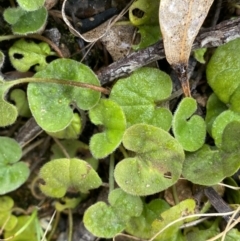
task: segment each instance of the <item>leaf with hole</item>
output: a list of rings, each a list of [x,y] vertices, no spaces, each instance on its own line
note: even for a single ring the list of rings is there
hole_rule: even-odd
[[[50,51],[51,50],[48,44],[44,42],[41,42],[38,44],[32,41],[27,41],[23,39],[20,39],[13,44],[9,50],[9,54],[10,60],[12,64],[17,70],[21,72],[25,72],[29,70],[31,67],[35,66],[35,70],[38,71],[43,69],[47,66],[46,57],[50,56],[55,55],[55,53]]]
[[[59,198],[64,196],[68,190],[76,192],[80,192],[87,193],[91,189],[98,188],[102,183],[100,178],[91,166],[86,162],[82,160],[75,158],[67,159],[66,157],[61,159],[56,159],[51,161],[47,163],[41,168],[40,173],[40,178],[42,178],[45,184],[40,184],[40,188],[42,192],[48,196],[53,197]]]
[[[21,8],[27,11],[33,11],[38,9],[44,5],[45,0],[33,0],[35,1],[29,0],[17,0],[17,1]]]
[[[173,127],[173,132],[175,137],[183,147],[184,150],[189,151],[195,151],[200,148],[204,144],[205,140],[206,132],[206,125],[202,117],[201,117],[197,115],[193,115],[194,113],[197,109],[197,103],[195,99],[189,97],[185,97],[187,98],[182,99],[174,115],[172,127]]]
[[[126,192],[133,195],[146,196],[162,191],[174,184],[180,177],[182,170],[182,166],[184,159],[184,152],[182,147],[178,141],[172,137],[169,133],[160,128],[144,124],[136,124],[127,129],[123,137],[123,144],[125,148],[136,153],[134,157],[125,158],[116,165],[114,174],[117,184]]]
[[[152,0],[151,3],[147,0],[137,0],[139,1],[134,1],[132,5],[130,6],[129,11],[129,18],[132,24],[136,26],[147,24],[148,25],[158,25],[158,14],[159,4],[159,0]]]
[[[16,189],[24,183],[27,179],[29,175],[29,169],[25,163],[23,162],[18,162],[21,157],[22,153],[21,148],[18,143],[14,140],[10,138],[6,137],[0,137],[0,144],[1,142],[0,149],[0,195],[2,195],[12,191]]]
[[[133,49],[136,50],[145,48],[157,42],[161,37],[158,18],[159,0],[152,0],[150,4],[148,0],[139,0],[133,2],[129,9],[129,19],[133,25],[134,25],[138,28],[138,32],[141,36],[140,38],[140,42],[136,45],[133,46]]]
[[[126,226],[126,222],[133,216],[139,216],[141,213],[143,208],[141,199],[139,197],[133,196],[124,192],[120,189],[115,189],[110,193],[108,198],[110,203],[109,207],[105,202],[98,202],[88,208],[84,214],[83,221],[86,228],[94,235],[99,237],[108,238],[112,238],[118,233],[122,232]]]
[[[24,35],[33,33],[40,32],[44,29],[47,19],[48,15],[48,13],[45,7],[42,7],[38,9],[37,10],[28,12],[20,8],[9,8],[4,11],[4,18],[8,23],[12,25],[12,30],[14,34],[22,34]]]
[[[193,42],[201,27],[203,22],[206,17],[213,0],[160,0],[159,18],[161,30],[163,37],[164,47],[166,55],[166,59],[177,73],[182,85],[185,96],[190,96],[190,90],[188,81],[187,70],[188,62]]]
[[[228,43],[217,48],[210,60],[207,66],[207,77],[208,83],[211,87],[217,96],[223,103],[228,104],[231,110],[240,112],[239,101],[240,91],[239,93],[240,83],[240,61],[236,52],[240,51],[240,39],[236,39]]]
[[[239,150],[240,142],[240,122],[233,121],[226,125],[222,134],[222,145],[220,149],[212,148],[206,144],[200,149],[196,152],[192,153],[188,153],[185,160],[183,164],[183,170],[182,175],[188,180],[194,183],[207,186],[211,186],[216,184],[220,182],[225,178],[231,176],[239,169],[240,165],[239,161],[240,149]]]
[[[169,130],[171,125],[172,115],[168,108],[164,108],[164,100],[170,96],[172,89],[172,82],[169,76],[163,72],[159,70],[154,68],[144,67],[134,72],[131,76],[124,79],[120,79],[113,87],[110,95],[110,99],[118,103],[122,108],[125,114],[128,126],[139,123],[144,123],[157,126],[162,128],[165,130]]]
[[[152,223],[152,227],[156,235],[160,230],[161,230],[171,223],[182,217],[194,214],[195,212],[196,205],[194,200],[192,199],[187,199],[165,211]],[[164,241],[175,240],[182,240],[182,234],[180,228],[181,226],[187,222],[191,221],[193,219],[187,219],[180,221],[170,226],[159,235],[154,240]]]
[[[97,125],[103,125],[105,129],[104,133],[100,133],[93,135],[90,141],[90,148],[92,155],[96,158],[103,158],[107,156],[115,150],[120,144],[122,140],[122,137],[126,128],[126,122],[124,114],[121,108],[118,104],[111,100],[101,99],[97,105],[89,111],[89,116],[92,122]]]
[[[127,222],[127,226],[125,230],[128,233],[134,236],[134,237],[138,237],[142,239],[150,239],[155,233],[153,232],[152,225],[153,221],[157,219],[161,214],[163,212],[169,209],[170,207],[167,202],[161,199],[155,199],[148,203],[144,203],[143,211],[141,215],[138,217],[131,217],[131,219]]]
[[[72,83],[74,82],[77,84],[78,82],[91,84],[98,86],[100,85],[96,76],[89,67],[70,59],[57,59],[49,64],[45,69],[37,73],[34,77],[48,79],[56,79],[64,81],[67,85],[48,83],[29,83],[27,92],[30,109],[36,121],[45,131],[52,132],[56,132],[65,129],[71,122],[74,116],[74,114],[71,105],[80,107],[80,109],[87,110],[96,105],[100,98],[100,93],[94,90],[87,88],[81,88],[74,86],[68,86],[68,81]]]

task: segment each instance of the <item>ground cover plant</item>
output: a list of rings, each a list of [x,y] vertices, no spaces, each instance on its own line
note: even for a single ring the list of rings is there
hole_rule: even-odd
[[[240,194],[239,190],[240,122],[239,106],[240,96],[240,59],[237,53],[240,52],[240,41],[238,32],[240,3],[236,1],[166,0],[154,0],[150,5],[148,0],[125,1],[73,0],[55,1],[1,0],[0,57],[0,228],[1,240],[25,241],[76,240],[88,241],[101,240],[144,240],[171,241],[240,240],[239,224]]]

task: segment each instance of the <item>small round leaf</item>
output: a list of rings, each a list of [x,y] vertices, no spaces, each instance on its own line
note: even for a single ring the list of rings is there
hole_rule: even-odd
[[[72,86],[48,83],[30,83],[27,90],[30,109],[36,121],[45,131],[52,132],[56,132],[64,129],[69,125],[73,118],[74,114],[70,106],[73,102],[75,104],[80,108],[86,110],[91,108],[96,105],[100,98],[100,93],[91,89],[83,88]],[[35,74],[35,78],[49,78],[71,81],[81,82],[99,86],[99,82],[96,76],[89,67],[70,59],[57,59],[49,64],[45,69]]]
[[[59,198],[64,196],[68,189],[70,189],[73,191],[87,193],[91,189],[98,188],[102,183],[100,178],[91,166],[86,162],[82,160],[74,158],[70,159],[63,158],[61,159],[56,159],[51,161],[47,163],[41,168],[40,172],[40,176],[45,182],[45,184],[40,184],[40,190],[48,196]]]
[[[195,151],[200,148],[204,144],[206,133],[206,125],[202,117],[201,117],[197,115],[192,115],[197,109],[197,104],[195,99],[188,97],[182,100],[179,105],[174,115],[173,120],[173,132],[176,139],[180,142],[183,147],[184,150],[189,151]],[[186,120],[190,117],[192,117],[188,121]]]
[[[175,183],[179,178],[181,174],[184,157],[184,152],[182,146],[167,132],[162,129],[152,126],[144,124],[136,124],[127,129],[123,137],[123,143],[126,148],[136,153],[136,156],[132,158],[127,158],[123,160],[116,165],[114,176],[116,181],[121,188],[126,192],[133,195],[137,195],[141,196],[150,195],[164,190]]]
[[[120,79],[113,87],[111,93],[110,98],[119,104],[122,108],[125,114],[128,126],[139,123],[144,123],[157,126],[162,128],[165,130],[169,130],[171,125],[172,118],[172,114],[167,108],[161,107],[160,103],[170,96],[172,89],[172,82],[169,76],[163,72],[157,69],[153,68],[144,67],[136,71],[130,76],[124,79]]]

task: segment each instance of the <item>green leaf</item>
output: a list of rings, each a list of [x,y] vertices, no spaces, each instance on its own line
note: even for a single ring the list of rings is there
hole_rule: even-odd
[[[171,125],[172,118],[172,114],[167,108],[161,107],[161,103],[170,96],[172,89],[172,82],[169,76],[163,72],[159,70],[154,68],[144,67],[134,72],[131,76],[124,79],[120,79],[113,87],[110,95],[110,99],[116,101],[122,108],[125,114],[128,126],[130,126],[139,123],[144,123],[157,126],[162,128],[165,130],[169,130]]]
[[[212,137],[214,138],[215,144],[218,148],[221,148],[222,146],[222,138],[223,132],[225,128],[230,122],[235,121],[239,121],[240,123],[240,114],[237,113],[230,110],[225,110],[227,111],[222,112],[214,121],[212,125]]]
[[[17,8],[8,8],[4,11],[3,16],[6,22],[7,22],[12,25],[17,23],[18,20],[19,22],[19,18],[25,14],[26,14],[26,10],[25,12],[22,8],[18,7],[15,7]]]
[[[55,202],[55,207],[57,211],[61,212],[67,209],[72,209],[76,208],[76,206],[80,203],[81,199],[81,197],[76,198],[72,198],[64,197],[66,198],[62,198],[60,202]]]
[[[0,126],[3,127],[13,124],[16,120],[18,115],[17,109],[16,107],[5,100],[5,95],[6,95],[8,90],[11,86],[12,85],[8,82],[0,80],[0,97],[1,95],[0,102]]]
[[[26,223],[31,219],[31,216],[21,216],[17,218],[19,219],[18,220],[17,224],[14,228],[14,229],[4,232],[4,238],[6,239],[12,237],[14,237],[10,239],[13,241],[32,241],[39,240],[39,237],[37,236],[38,232],[38,229],[41,229],[40,224],[38,219],[36,218],[27,226],[25,228],[19,235],[15,236],[15,235],[19,230],[23,228]]]
[[[98,175],[88,163],[82,160],[75,158],[69,159],[63,158],[61,159],[56,159],[51,161],[47,163],[41,168],[40,173],[40,177],[44,180],[45,184],[40,184],[40,188],[44,194],[48,195],[47,196],[59,198],[64,196],[69,188],[73,191],[87,193],[91,189],[98,188],[102,183],[100,178]]]
[[[103,133],[96,134],[91,138],[90,143],[90,148],[91,152],[95,158],[103,158],[107,156],[111,153],[118,147],[122,140],[122,137],[126,128],[126,122],[124,114],[120,106],[116,103],[111,100],[101,99],[97,106],[90,110],[89,115],[92,122],[97,125],[103,125],[105,130]]]
[[[153,221],[157,219],[160,215],[163,212],[170,208],[170,206],[163,200],[159,199],[155,199],[148,203],[149,204],[144,203],[144,207],[141,216],[137,217],[133,217],[127,222],[127,226],[125,230],[125,231],[134,236],[143,239],[150,239],[155,233],[153,232],[152,225]]]
[[[130,6],[129,11],[129,18],[132,24],[136,26],[146,24],[152,25],[154,24],[158,24],[159,22],[158,18],[159,4],[160,1],[158,0],[153,0],[150,2],[147,0],[137,0],[139,1],[134,1],[132,5]],[[139,12],[139,16],[138,14]]]
[[[84,224],[87,229],[94,235],[98,237],[106,238],[110,238],[114,237],[117,233],[119,233],[123,231],[125,227],[125,223],[120,221],[118,217],[115,213],[113,208],[106,205],[106,203],[102,202],[97,202],[91,206],[85,211],[83,219]]]
[[[14,205],[14,202],[12,198],[8,196],[4,196],[0,197],[0,228],[4,228],[4,230],[10,230],[14,228],[14,227],[17,223],[17,217],[11,214],[12,209]]]
[[[29,12],[25,12],[23,15],[19,10],[19,17],[17,21],[17,22],[12,25],[12,30],[14,34],[27,34],[34,33],[42,31],[45,26],[47,20],[48,14],[48,13],[45,7],[42,7],[37,10]]]
[[[156,233],[163,229],[164,228],[169,224],[177,219],[185,216],[190,215],[195,213],[195,207],[196,209],[195,201],[192,199],[187,199],[172,207],[162,213],[161,213],[160,217],[154,221],[152,225],[153,229]],[[164,231],[155,239],[154,240],[164,241],[175,240],[180,240],[181,235],[180,226],[189,221],[191,221],[191,219],[185,219],[185,220],[177,222],[169,227]]]
[[[199,48],[201,49],[194,50],[194,58],[199,62],[202,64],[205,64],[206,62],[204,58],[204,56],[207,50],[207,48]]]
[[[194,183],[202,185],[211,186],[216,184],[220,182],[225,178],[231,176],[239,169],[240,165],[239,161],[240,149],[239,150],[240,142],[240,122],[230,122],[225,128],[222,135],[222,149],[212,149],[208,146],[204,145],[201,149],[194,153],[190,153],[187,155],[183,165],[183,170],[182,174],[185,178]]]
[[[136,217],[140,216],[143,210],[143,204],[140,198],[139,197],[128,194],[121,189],[119,188],[118,188],[114,190],[109,194],[108,200],[110,204],[113,208],[115,210],[115,214],[118,216],[121,221],[126,221],[126,222],[132,217]]]
[[[14,101],[18,111],[18,114],[23,117],[30,117],[31,115],[31,113],[28,104],[26,93],[21,89],[14,89],[10,94],[10,98],[13,102]]]
[[[136,153],[136,156],[131,158],[127,158],[123,160],[116,165],[114,176],[117,183],[124,191],[133,195],[137,195],[141,196],[150,195],[164,190],[175,183],[179,178],[181,174],[184,157],[184,152],[181,145],[167,132],[159,128],[144,124],[136,124],[127,129],[123,137],[123,143],[126,148]],[[170,178],[164,175],[171,176]]]
[[[24,183],[27,179],[29,175],[29,169],[26,164],[22,162],[18,162],[21,157],[22,153],[21,148],[18,143],[14,140],[10,138],[6,137],[0,137],[0,175],[0,195],[7,193],[16,189]]]
[[[56,132],[65,129],[71,122],[74,116],[73,111],[69,105],[73,104],[86,111],[96,105],[100,98],[100,93],[91,89],[57,84],[37,83],[29,83],[27,91],[30,109],[37,122],[45,131],[52,132]],[[49,64],[45,69],[35,74],[35,78],[51,78],[69,81],[73,81],[91,84],[99,86],[99,82],[96,76],[89,67],[70,59],[57,59]]]
[[[84,143],[77,140],[63,140],[59,142],[62,143],[60,144],[64,147],[68,154],[70,158],[73,158],[77,156],[80,156],[93,167],[94,170],[97,170],[99,162],[97,159],[93,158],[90,152],[88,145]],[[58,159],[66,157],[64,153],[63,152],[62,148],[61,148],[55,143],[51,148],[51,150],[53,154],[51,157],[51,160],[56,159]]]
[[[140,41],[137,45],[133,45],[132,48],[135,50],[143,49],[151,45],[152,45],[157,42],[161,38],[161,34],[159,25],[141,25],[143,26],[138,26],[138,32],[141,36]]]
[[[111,206],[107,206],[104,202],[100,202],[96,203],[88,208],[84,215],[83,219],[85,227],[94,235],[99,237],[108,238],[114,237],[118,233],[124,230],[127,221],[133,216],[139,216],[141,213],[143,208],[141,199],[138,197],[130,195],[124,192],[120,189],[114,189],[109,195],[109,202]]]
[[[213,94],[215,93],[211,94],[207,102],[207,106],[206,107],[207,111],[205,119],[206,125],[207,125],[207,129],[208,133],[212,136],[212,127],[213,123],[218,116],[227,109],[227,107],[224,103],[220,101],[216,95],[217,94]]]
[[[52,53],[50,48],[48,44],[44,42],[42,42],[38,44],[32,41],[27,41],[23,39],[20,39],[13,44],[9,50],[9,54],[10,60],[12,64],[17,70],[21,72],[25,72],[29,70],[31,67],[36,65],[35,70],[38,71],[43,69],[47,66],[46,57],[47,57],[54,54],[55,53]]]
[[[184,150],[189,151],[195,151],[199,149],[203,145],[205,141],[206,131],[206,126],[204,121],[203,118],[197,115],[193,115],[196,110],[197,110],[197,103],[195,99],[188,97],[182,100],[179,105],[174,115],[172,127],[173,127],[173,132],[175,137],[180,143],[183,147]]]
[[[27,11],[33,11],[38,9],[44,5],[45,0],[33,0],[35,1],[29,0],[17,0],[17,1],[21,8]]]
[[[82,128],[82,124],[81,119],[79,115],[80,114],[74,113],[73,118],[71,121],[71,123],[63,130],[56,132],[46,132],[50,135],[57,138],[62,139],[78,139],[79,136],[81,132]]]
[[[238,106],[239,94],[237,99],[235,96],[234,101],[231,100],[231,97],[239,86],[240,82],[240,59],[236,53],[240,51],[240,39],[236,39],[232,41],[217,48],[217,49],[211,58],[207,66],[207,76],[208,82],[211,87],[220,100],[224,103],[228,103],[231,105],[235,103],[232,102],[238,101],[234,104]]]

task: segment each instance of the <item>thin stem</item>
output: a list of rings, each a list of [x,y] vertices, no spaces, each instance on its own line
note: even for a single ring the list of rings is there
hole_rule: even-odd
[[[123,155],[125,157],[123,158],[128,158],[129,157],[127,151],[126,153],[126,149],[121,145],[120,144],[119,149]]]
[[[64,154],[66,158],[70,159],[70,157],[66,149],[58,139],[54,137],[52,137],[61,150],[63,154]]]
[[[114,169],[115,161],[114,154],[113,152],[110,156],[109,172],[109,193],[114,190]]]
[[[47,240],[49,240],[50,241],[55,233],[60,220],[60,214],[62,214],[58,211],[56,211],[56,213],[52,228],[50,233],[47,238]]]
[[[107,95],[111,92],[110,91],[100,86],[98,86],[81,82],[67,80],[59,79],[38,78],[31,77],[33,78],[25,78],[9,81],[6,84],[10,86],[10,87],[16,85],[26,83],[43,83],[60,84],[70,86],[74,86],[78,87],[91,89],[102,93]]]
[[[73,231],[73,220],[72,211],[70,207],[68,210],[69,227],[68,236],[68,241],[72,241]]]
[[[179,198],[178,197],[176,185],[173,185],[172,188],[172,193],[175,204],[175,205],[179,204]]]
[[[10,35],[0,36],[0,42],[3,41],[7,41],[12,39],[25,38],[31,38],[35,39],[48,43],[52,48],[57,53],[58,57],[63,58],[64,58],[64,57],[61,51],[56,44],[55,45],[52,41],[45,37],[37,34],[31,34],[29,35]]]

